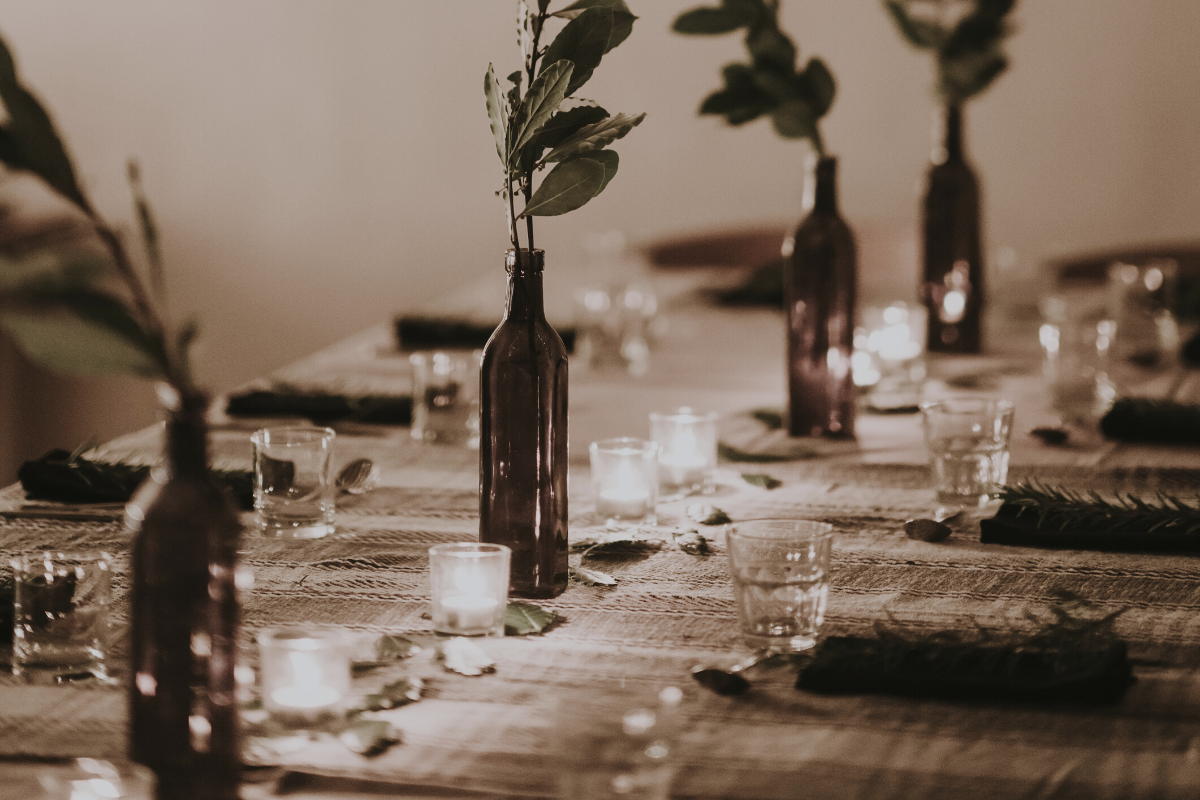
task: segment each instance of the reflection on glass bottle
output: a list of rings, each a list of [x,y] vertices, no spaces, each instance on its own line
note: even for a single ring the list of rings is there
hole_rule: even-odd
[[[853,234],[838,212],[836,191],[836,158],[824,157],[810,165],[805,203],[812,209],[794,234],[786,270],[785,295],[788,312],[787,356],[789,388],[788,427],[791,436],[854,437],[856,395],[851,372],[856,291],[856,248]]]
[[[544,316],[542,286],[543,250],[522,250],[519,257],[510,249],[505,260],[509,276],[506,314],[484,349],[481,377],[480,505],[480,541],[511,547],[511,594],[528,597],[553,597],[565,590],[568,578],[567,543],[567,411],[568,369],[566,348]]]
[[[979,353],[982,347],[981,322],[984,294],[980,225],[980,194],[977,178],[964,156],[961,106],[952,105],[946,108],[941,116],[943,134],[940,143],[934,148],[923,207],[924,219],[923,239],[924,267],[921,295],[929,311],[927,348],[930,352]]]
[[[208,402],[204,396],[179,397],[173,389],[160,390],[168,408],[165,461],[131,499],[126,511],[126,525],[131,531],[130,734],[131,757],[156,772],[158,800],[237,800],[240,760],[235,672],[238,617],[235,577],[240,521],[225,491],[211,477],[207,468],[207,428],[204,417]]]

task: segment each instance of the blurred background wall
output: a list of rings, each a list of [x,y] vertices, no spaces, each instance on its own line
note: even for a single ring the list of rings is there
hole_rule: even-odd
[[[405,310],[499,265],[506,242],[502,209],[494,195],[500,176],[484,109],[481,78],[490,59],[502,76],[518,66],[513,19],[515,2],[499,0],[3,0],[0,22],[24,76],[55,115],[90,191],[107,216],[131,223],[123,164],[137,156],[163,232],[175,313],[199,315],[205,332],[198,360],[203,381],[220,391]],[[1021,0],[1010,48],[1012,69],[968,109],[968,149],[984,179],[987,247],[1014,274],[1028,274],[1046,257],[1095,247],[1200,236],[1200,3],[1186,0]],[[779,140],[764,120],[739,130],[694,114],[702,96],[718,86],[720,65],[744,57],[740,37],[683,38],[668,31],[674,16],[698,0],[628,0],[640,19],[631,38],[611,54],[585,91],[612,111],[649,112],[646,122],[620,145],[621,173],[604,195],[580,212],[539,224],[538,242],[556,263],[578,258],[587,233],[620,228],[636,243],[704,229],[799,220],[804,144]],[[784,26],[798,42],[802,58],[820,54],[838,77],[838,96],[823,132],[831,151],[839,155],[842,209],[855,228],[912,230],[930,141],[932,63],[902,43],[877,0],[784,0]],[[0,349],[0,480],[9,481],[16,461],[52,446],[73,447],[90,434],[107,437],[154,418],[150,387],[130,382],[63,380],[45,375]],[[915,282],[915,263],[891,266],[902,286]]]

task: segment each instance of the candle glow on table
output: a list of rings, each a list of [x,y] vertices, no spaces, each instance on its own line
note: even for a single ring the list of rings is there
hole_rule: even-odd
[[[717,463],[717,413],[696,413],[690,408],[684,407],[668,414],[654,413],[650,415],[651,438],[660,446],[659,465],[660,483],[664,490],[671,492],[692,492],[705,488]]]
[[[349,689],[349,659],[340,636],[329,632],[308,632],[284,629],[266,631],[259,636],[264,704],[271,716],[286,727],[299,728],[312,727],[342,718]]]
[[[503,635],[509,578],[510,549],[502,545],[467,543],[454,543],[430,547],[431,613],[434,630],[439,633],[460,636]]]
[[[597,517],[606,520],[638,521],[655,522],[658,482],[658,446],[653,442],[630,438],[621,438],[593,442],[589,447]]]
[[[853,354],[850,361],[855,386],[872,389],[870,396],[879,400],[874,406],[913,405],[918,402],[926,371],[924,356],[924,344],[926,336],[928,312],[923,306],[895,302],[885,307],[872,306],[862,309],[862,325],[855,330]]]

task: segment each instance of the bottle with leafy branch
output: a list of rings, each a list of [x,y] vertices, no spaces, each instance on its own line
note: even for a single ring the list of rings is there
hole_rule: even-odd
[[[73,373],[125,373],[155,379],[167,417],[164,467],[154,470],[127,506],[131,570],[129,658],[130,756],[156,772],[158,800],[236,800],[241,755],[234,674],[239,608],[234,581],[240,524],[226,491],[217,485],[207,467],[207,396],[193,382],[187,353],[197,330],[193,323],[173,330],[165,320],[165,283],[157,230],[135,163],[128,167],[136,211],[149,262],[148,280],[143,279],[116,229],[101,218],[79,185],[65,147],[45,109],[20,81],[8,46],[0,38],[0,98],[8,117],[0,129],[0,159],[8,169],[0,176],[0,191],[18,185],[38,202],[4,204],[0,218],[0,324],[29,358],[55,370]]]
[[[911,46],[934,53],[937,74],[935,89],[941,106],[935,120],[934,141],[922,210],[923,273],[918,291],[929,311],[927,346],[931,352],[978,353],[983,348],[982,323],[985,296],[979,181],[965,154],[963,131],[963,108],[968,100],[984,91],[1008,66],[1001,44],[1012,28],[1007,18],[1016,0],[885,0],[884,5],[900,33]]]
[[[723,0],[719,6],[695,8],[680,15],[673,24],[675,32],[697,35],[726,34],[744,29],[749,62],[727,64],[723,69],[724,86],[704,98],[699,113],[723,116],[730,125],[742,125],[763,116],[769,116],[775,129],[784,138],[809,140],[813,152],[808,160],[804,196],[805,215],[794,235],[784,242],[784,299],[787,315],[788,431],[793,436],[854,437],[856,396],[850,368],[857,286],[857,256],[853,233],[840,215],[837,200],[837,159],[827,154],[819,128],[820,119],[830,110],[837,90],[832,74],[822,61],[815,57],[799,68],[795,43],[779,27],[779,0]]]
[[[499,195],[504,202],[511,248],[505,257],[509,280],[505,317],[485,347],[481,372],[480,539],[512,548],[510,589],[515,596],[550,597],[561,593],[567,586],[567,354],[561,339],[545,319],[542,293],[543,251],[535,248],[534,217],[557,216],[579,208],[603,191],[617,171],[619,157],[608,146],[640,124],[645,115],[611,114],[593,102],[574,97],[600,64],[603,57],[629,36],[636,18],[623,0],[580,0],[552,12],[550,0],[518,0],[517,30],[524,67],[507,76],[508,90],[503,89],[490,64],[484,79],[487,112],[504,178]],[[546,46],[548,22],[567,21]],[[519,239],[524,227],[525,248]]]

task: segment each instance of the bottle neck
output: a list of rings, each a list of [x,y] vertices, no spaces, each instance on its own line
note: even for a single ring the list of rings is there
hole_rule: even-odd
[[[544,250],[531,251],[523,249],[520,254],[520,262],[518,266],[514,251],[508,251],[506,259],[506,267],[509,276],[506,309],[506,319],[511,321],[544,320],[543,281]]]
[[[835,157],[821,157],[815,164],[810,164],[810,173],[808,177],[812,200],[812,213],[835,215],[838,213],[837,190],[837,161]]]
[[[961,105],[951,104],[940,110],[937,117],[938,123],[935,127],[935,144],[931,158],[936,165],[950,161],[960,161],[964,160],[963,125],[963,115]]]
[[[171,478],[197,478],[206,476],[208,465],[207,430],[205,418],[208,398],[189,398],[184,400],[182,408],[170,411],[166,423],[166,457]]]

